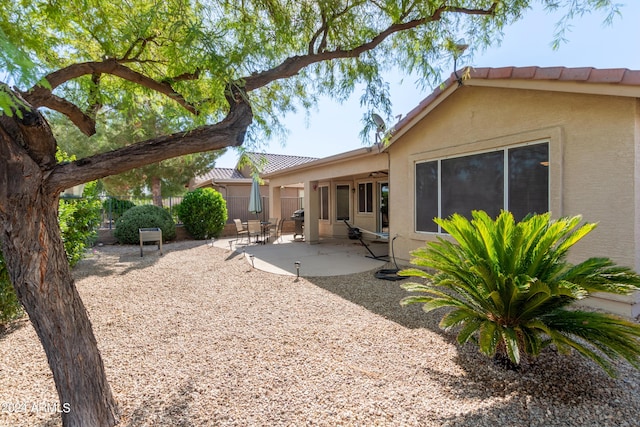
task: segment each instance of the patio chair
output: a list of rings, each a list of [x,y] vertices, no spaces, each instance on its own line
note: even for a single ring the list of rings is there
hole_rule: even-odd
[[[273,236],[276,240],[277,238],[278,229],[279,223],[279,218],[269,218],[268,232],[267,237],[267,238],[270,242]]]
[[[249,242],[251,242],[251,237],[255,236],[256,240],[256,243],[260,243],[259,239],[262,235],[262,228],[261,221],[259,220],[248,220],[247,225],[247,229],[249,238]]]
[[[349,239],[354,240],[359,240],[371,255],[366,257],[372,258],[377,260],[382,259],[388,258],[388,255],[377,255],[373,252],[369,246],[363,239],[363,232],[374,236],[381,241],[388,241],[388,233],[380,233],[374,232],[356,227],[349,224],[347,220],[343,220],[348,229],[348,235]]]
[[[249,241],[249,233],[247,229],[245,229],[240,219],[235,219],[232,221],[234,221],[236,228],[237,237],[236,239],[236,243],[240,240],[241,236],[246,236]]]

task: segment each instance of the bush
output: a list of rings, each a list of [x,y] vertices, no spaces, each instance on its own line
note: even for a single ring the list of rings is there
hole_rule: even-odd
[[[220,193],[211,188],[203,188],[187,193],[177,208],[178,215],[183,223],[185,228],[195,239],[199,240],[219,236],[224,227],[228,217],[227,211],[226,202]]]
[[[596,362],[611,376],[615,375],[613,359],[623,358],[636,368],[640,368],[640,325],[609,314],[570,309],[569,305],[596,292],[627,294],[638,289],[640,277],[628,268],[617,266],[608,258],[591,258],[575,266],[565,261],[569,248],[595,228],[595,224],[580,225],[580,216],[551,220],[549,214],[533,215],[516,224],[511,213],[503,211],[494,222],[485,212],[473,211],[471,221],[457,213],[450,218],[434,220],[457,242],[441,239],[411,253],[413,265],[435,269],[433,274],[417,269],[404,270],[400,274],[426,278],[427,282],[402,285],[406,290],[424,293],[405,298],[402,304],[421,303],[426,312],[446,307],[452,308],[441,318],[440,326],[445,329],[460,328],[457,337],[459,344],[474,341],[485,355],[509,362],[510,367],[518,367],[522,354],[537,356],[545,346],[553,345],[564,354],[574,349],[581,355]]]
[[[92,245],[95,241],[101,217],[101,204],[97,197],[96,182],[94,181],[85,185],[84,195],[85,199],[61,199],[59,207],[59,223],[66,253],[68,259],[71,267],[75,266],[79,260],[83,258],[85,247]]]
[[[163,240],[167,241],[175,239],[176,235],[175,223],[168,212],[161,208],[153,205],[145,205],[141,206],[136,206],[126,211],[116,222],[116,228],[114,232],[114,236],[120,243],[127,244],[139,244],[139,228],[148,228],[159,227],[162,231]]]
[[[1,252],[0,253],[0,325],[1,325],[21,316],[23,312],[22,306],[18,300],[17,296],[10,280],[8,272]]]
[[[102,201],[102,207],[107,216],[111,219],[115,221],[127,211],[131,208],[136,206],[134,203],[128,200],[118,199],[113,197],[109,197]]]

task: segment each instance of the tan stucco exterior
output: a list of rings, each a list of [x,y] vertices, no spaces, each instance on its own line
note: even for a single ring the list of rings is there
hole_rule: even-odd
[[[362,182],[373,181],[377,193],[381,181],[389,184],[389,240],[398,263],[409,264],[411,251],[443,235],[416,231],[415,220],[416,204],[415,163],[487,152],[537,143],[547,143],[549,148],[549,208],[553,217],[582,215],[585,222],[598,222],[598,228],[574,247],[569,261],[576,262],[595,256],[611,257],[616,263],[640,270],[640,152],[640,75],[622,70],[560,69],[540,69],[532,68],[485,70],[460,85],[454,79],[438,89],[410,113],[391,131],[389,144],[382,151],[377,147],[365,148],[319,160],[269,175],[271,210],[275,210],[279,203],[279,187],[299,182],[305,189],[305,236],[308,243],[314,243],[322,236],[340,237],[348,234],[345,225],[336,219],[334,206],[328,220],[310,220],[319,218],[319,199],[316,188],[326,185],[330,187],[330,200],[335,203],[334,189],[345,182],[355,189]],[[640,316],[640,294],[629,296],[610,296],[590,299],[587,304],[631,317]],[[357,193],[352,193],[350,221],[365,230],[380,230],[379,205],[369,214],[357,213]],[[374,177],[377,171],[384,171],[384,177]]]
[[[594,256],[606,256],[621,264],[640,270],[640,250],[637,245],[639,217],[636,186],[638,181],[638,101],[635,97],[600,95],[546,90],[542,87],[522,89],[465,85],[452,89],[452,93],[401,135],[393,139],[388,149],[390,156],[390,199],[391,235],[398,235],[395,244],[395,254],[401,261],[408,262],[411,251],[438,237],[435,233],[420,233],[415,231],[415,162],[433,160],[536,142],[549,142],[550,207],[553,217],[582,215],[585,221],[598,223],[598,228],[573,248],[570,258],[573,262]],[[605,301],[590,301],[595,305],[630,316],[640,315],[640,306],[636,295],[632,297],[619,297],[621,304]]]
[[[270,185],[269,202],[272,215],[280,218],[279,212],[281,188],[295,184],[301,184],[304,188],[305,230],[305,240],[309,243],[316,243],[320,237],[346,237],[349,231],[343,221],[337,218],[336,203],[336,190],[338,186],[349,185],[349,223],[366,230],[377,231],[380,227],[380,200],[376,195],[381,184],[388,182],[388,155],[375,146],[360,149],[308,163],[298,167],[286,169],[266,176],[269,180]],[[373,194],[371,212],[358,212],[358,186],[362,183],[371,183]],[[328,187],[329,214],[327,219],[320,219],[320,187]]]

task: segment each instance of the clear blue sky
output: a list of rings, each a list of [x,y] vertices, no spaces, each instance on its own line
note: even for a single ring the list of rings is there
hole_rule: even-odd
[[[551,47],[555,26],[562,14],[549,14],[538,8],[532,11],[516,24],[506,29],[502,44],[476,54],[474,58],[465,58],[457,65],[481,67],[524,66],[551,66],[640,69],[640,1],[636,0],[623,1],[622,16],[616,17],[611,25],[604,25],[604,15],[596,13],[572,20],[571,32],[567,33],[568,41],[555,51]],[[325,157],[364,146],[359,134],[363,126],[361,121],[364,111],[359,104],[359,94],[355,93],[347,102],[341,104],[329,99],[321,99],[316,111],[312,111],[308,120],[303,112],[286,115],[284,122],[289,131],[284,146],[280,139],[267,142],[258,150],[271,153],[317,157]],[[389,75],[389,82],[394,115],[405,115],[432,91],[422,90],[414,84],[414,76]],[[235,167],[238,155],[235,150],[230,150],[216,162],[216,167]]]

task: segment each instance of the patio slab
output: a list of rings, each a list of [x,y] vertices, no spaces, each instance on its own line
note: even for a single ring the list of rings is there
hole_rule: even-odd
[[[345,239],[322,239],[316,244],[309,244],[303,241],[293,239],[293,235],[283,235],[277,242],[260,245],[236,244],[235,239],[219,239],[214,242],[214,246],[229,250],[233,250],[243,255],[250,265],[252,261],[250,256],[253,255],[253,266],[260,270],[281,275],[297,275],[295,261],[300,261],[300,276],[305,277],[332,276],[352,274],[382,268],[388,261],[369,258],[367,250],[357,241]],[[373,248],[376,254],[386,254],[386,246],[377,244]]]

